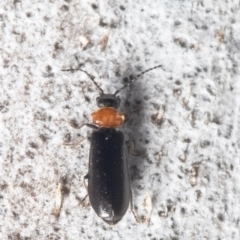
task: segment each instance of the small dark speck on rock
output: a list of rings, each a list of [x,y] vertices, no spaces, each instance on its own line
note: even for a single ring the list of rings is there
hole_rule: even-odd
[[[45,142],[46,142],[48,138],[46,138],[48,137],[42,134],[39,135],[39,136],[42,141]]]
[[[133,75],[129,75],[129,79],[131,80],[135,77]]]
[[[6,68],[10,65],[9,64],[10,61],[6,59],[4,59],[3,63],[4,61],[3,67]]]
[[[181,85],[181,82],[178,80],[176,80],[175,83],[177,85]]]
[[[124,84],[127,84],[129,82],[129,78],[127,77],[126,76],[123,80]]]
[[[181,214],[184,215],[185,215],[186,211],[185,208],[181,208]]]
[[[214,116],[212,120],[212,122],[218,125],[220,125],[221,124],[220,119],[218,116]]]
[[[231,137],[233,126],[232,125],[229,125],[225,126],[224,130],[224,134],[223,135],[226,139],[230,139]]]
[[[208,67],[204,67],[203,69],[205,73],[206,72],[208,71]]]
[[[209,95],[215,96],[215,95],[211,87],[211,86],[208,85],[206,89],[207,89],[207,91],[211,94]]]
[[[182,25],[180,24],[182,23],[178,20],[176,20],[174,24],[176,26]]]
[[[93,3],[92,5],[91,5],[94,10],[95,10],[99,7],[97,5]]]
[[[182,92],[181,89],[173,89],[173,92],[174,96],[180,96]]]
[[[34,157],[34,153],[33,153],[29,151],[27,151],[26,154],[30,159],[33,159]]]
[[[2,191],[8,187],[9,186],[5,183],[4,183],[0,185],[0,190]],[[1,195],[0,198],[3,198]]]
[[[217,216],[219,220],[223,222],[224,221],[224,217],[223,214],[219,213]]]
[[[198,73],[202,71],[199,67],[196,67],[196,70]]]
[[[202,195],[202,194],[200,190],[196,190],[195,194],[196,192],[196,197],[198,201],[201,197]]]
[[[68,182],[68,178],[65,176],[61,178],[61,181],[63,185],[66,185]]]
[[[125,9],[125,7],[121,5],[120,8],[123,12]]]
[[[185,39],[181,38],[176,38],[175,37],[174,42],[183,48],[187,48],[187,43]]]
[[[15,4],[21,2],[21,0],[14,0],[13,3]]]
[[[66,186],[63,186],[62,190],[65,195],[68,195],[70,192],[70,188]]]
[[[116,71],[115,74],[116,77],[120,77],[121,75],[122,74],[118,71]]]
[[[202,148],[205,148],[209,146],[210,145],[210,141],[206,140],[204,141],[202,141],[200,145]]]
[[[202,28],[203,30],[207,30],[208,28],[208,26],[207,25],[203,25]]]
[[[72,126],[77,128],[79,124],[77,123],[76,119],[72,119],[71,121],[70,119],[70,123]]]
[[[47,65],[46,69],[47,71],[51,71],[52,69],[53,68],[49,65]]]
[[[114,22],[113,21],[110,25],[111,28],[116,28],[117,26],[118,25]]]
[[[61,229],[59,227],[55,227],[53,228],[55,232],[57,232]]]
[[[57,41],[54,45],[54,49],[57,50],[63,49],[62,48],[62,47]]]
[[[31,17],[33,15],[31,14],[33,13],[30,12],[26,13],[27,18],[28,17]]]
[[[88,102],[90,102],[90,98],[87,96],[85,96],[85,100]]]
[[[213,201],[214,200],[212,196],[211,195],[208,199],[209,201]]]
[[[71,137],[70,133],[66,133],[64,136],[64,141],[66,142],[70,142],[71,141]]]
[[[66,11],[70,10],[69,9],[69,8],[67,5],[63,5],[61,8],[61,10]]]
[[[19,218],[19,214],[17,214],[17,213],[13,211],[14,212],[12,212],[15,219],[18,219]]]
[[[38,147],[38,145],[36,143],[32,142],[30,142],[29,145],[32,149],[33,148],[37,149]]]
[[[99,26],[103,27],[107,26],[107,23],[102,19],[100,19],[99,24]]]
[[[153,160],[152,162],[151,160],[147,158],[147,162],[150,164],[153,164]]]

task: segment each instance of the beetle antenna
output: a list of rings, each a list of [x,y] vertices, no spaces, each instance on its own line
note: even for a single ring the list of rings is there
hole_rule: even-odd
[[[157,66],[150,68],[144,71],[137,75],[126,84],[115,92],[114,95],[116,95],[124,89],[129,86],[140,77],[146,73],[157,68],[159,68],[163,66],[161,65],[157,65]]]
[[[101,93],[101,95],[104,95],[104,92],[100,87],[95,80],[95,77],[84,70],[79,68],[80,69],[64,69],[61,71],[79,71],[77,70],[84,72],[91,80]]]

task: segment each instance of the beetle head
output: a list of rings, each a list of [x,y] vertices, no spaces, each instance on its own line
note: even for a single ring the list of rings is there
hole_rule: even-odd
[[[97,104],[99,108],[104,107],[112,107],[117,109],[120,105],[120,99],[119,97],[114,95],[115,94],[101,94],[98,98],[97,96],[96,102],[97,100]]]

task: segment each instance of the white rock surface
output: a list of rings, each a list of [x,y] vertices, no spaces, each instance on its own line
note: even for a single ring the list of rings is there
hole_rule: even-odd
[[[5,0],[0,2],[0,73],[0,239],[44,239],[87,239],[116,240],[120,239],[179,240],[240,240],[240,235],[240,98],[240,18],[239,1],[158,1],[154,0],[126,1],[89,1]],[[122,129],[126,134],[127,139],[134,139],[138,148],[146,151],[146,157],[129,157],[135,210],[142,223],[137,223],[129,210],[124,217],[116,226],[109,226],[96,216],[88,202],[84,205],[79,204],[86,194],[82,178],[87,173],[89,142],[85,139],[78,148],[65,147],[62,143],[68,140],[74,141],[90,136],[91,129],[74,130],[68,122],[75,119],[79,124],[89,121],[91,113],[96,109],[95,99],[98,95],[97,89],[84,73],[60,71],[67,68],[77,68],[81,63],[83,69],[94,75],[105,92],[113,92],[124,84],[123,79],[160,63],[164,66],[145,75],[120,94],[122,100],[121,111],[128,114],[135,110],[140,109]],[[57,218],[55,203],[59,207],[63,198],[62,207]]]

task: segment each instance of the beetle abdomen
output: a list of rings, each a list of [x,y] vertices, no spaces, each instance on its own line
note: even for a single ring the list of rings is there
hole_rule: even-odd
[[[129,178],[127,161],[125,155],[124,138],[123,133],[111,128],[102,128],[97,131],[93,132],[91,139],[91,143],[89,165],[89,171],[88,190],[90,202],[97,215],[110,224],[115,224],[121,220],[128,208],[131,197],[130,182]]]

